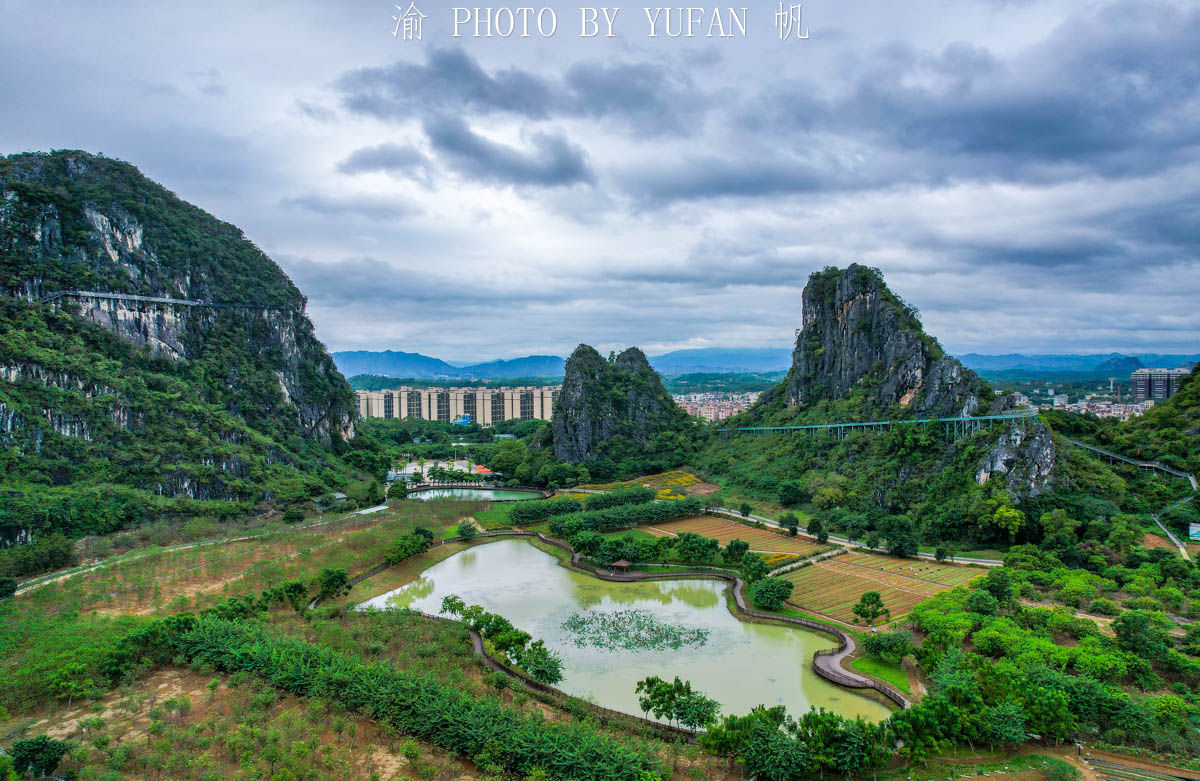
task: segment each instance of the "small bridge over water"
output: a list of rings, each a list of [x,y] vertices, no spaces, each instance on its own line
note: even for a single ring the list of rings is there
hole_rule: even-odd
[[[861,430],[889,430],[895,426],[929,424],[936,424],[947,437],[956,440],[975,433],[989,426],[1014,422],[1021,425],[1036,422],[1038,416],[1036,412],[1018,414],[962,417],[888,420],[851,423],[837,423],[791,426],[755,427],[744,427],[717,429],[717,433],[727,437],[736,434],[812,433],[832,433],[840,442],[847,434]]]

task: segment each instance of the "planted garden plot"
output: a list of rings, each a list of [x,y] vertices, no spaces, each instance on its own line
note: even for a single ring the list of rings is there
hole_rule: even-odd
[[[980,568],[963,567],[858,553],[849,553],[784,575],[796,586],[789,602],[803,609],[850,623],[854,620],[852,609],[865,591],[878,591],[893,620],[900,617],[918,603],[943,591],[984,574]]]
[[[739,539],[749,543],[751,550],[773,552],[804,556],[819,552],[829,548],[807,538],[799,537],[791,537],[764,529],[758,529],[720,518],[708,516],[701,516],[644,527],[646,531],[657,536],[677,535],[684,532],[690,532],[718,540],[723,546],[733,539]]]
[[[879,571],[883,571],[953,587],[964,584],[987,573],[982,567],[945,564],[921,559],[903,559],[866,553],[851,552],[839,558],[839,562],[858,566]]]

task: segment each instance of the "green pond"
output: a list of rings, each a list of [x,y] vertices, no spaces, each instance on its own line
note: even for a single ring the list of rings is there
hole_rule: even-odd
[[[363,603],[359,607],[387,608],[405,606],[436,615],[444,596],[453,594],[501,615],[557,651],[564,661],[564,678],[558,688],[608,708],[641,715],[635,692],[636,682],[652,674],[669,679],[677,675],[720,702],[723,714],[743,714],[757,704],[784,705],[795,715],[815,704],[845,715],[879,720],[889,715],[888,707],[819,678],[810,668],[813,651],[837,644],[830,636],[784,626],[745,623],[735,618],[726,607],[722,580],[687,580],[616,583],[604,581],[559,566],[557,559],[524,541],[509,539],[473,547],[436,564],[406,586]],[[659,621],[689,630],[709,629],[704,645],[654,650],[637,650],[578,647],[563,624],[571,615],[632,610],[643,611]]]
[[[412,493],[409,498],[420,500],[445,499],[452,499],[468,501],[497,501],[537,499],[540,495],[534,492],[518,490],[488,488],[434,488]]]

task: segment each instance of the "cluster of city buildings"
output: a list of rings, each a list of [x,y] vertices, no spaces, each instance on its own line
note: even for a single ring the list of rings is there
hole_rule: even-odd
[[[517,419],[525,420],[532,419],[551,420],[554,404],[561,387],[436,388],[417,388],[402,386],[394,389],[378,391],[356,391],[360,416],[366,418],[400,419],[407,418],[446,422],[464,421],[488,426],[498,422]]]
[[[1055,393],[1052,388],[1045,391],[1049,398],[1044,402],[1034,404],[1028,396],[1015,392],[1014,398],[1018,405],[1036,406],[1040,409],[1059,409],[1082,414],[1093,414],[1102,418],[1115,418],[1124,420],[1143,414],[1157,402],[1165,401],[1177,392],[1183,378],[1191,372],[1187,368],[1170,369],[1157,369],[1148,368],[1135,370],[1131,375],[1130,385],[1131,391],[1128,398],[1122,399],[1118,388],[1115,399],[1112,394],[1092,393],[1071,403],[1067,394]]]
[[[1185,368],[1167,369],[1158,369],[1143,368],[1134,371],[1131,376],[1131,389],[1134,402],[1161,401],[1169,398],[1176,393],[1184,377],[1189,374],[1191,370]]]
[[[714,392],[675,394],[672,399],[690,415],[700,417],[710,422],[722,420],[745,410],[755,402],[761,394],[756,392],[738,394]]]

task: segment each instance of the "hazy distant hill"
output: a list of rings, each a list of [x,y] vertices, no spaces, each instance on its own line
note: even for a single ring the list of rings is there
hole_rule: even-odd
[[[344,376],[369,375],[421,379],[485,379],[519,377],[562,377],[566,360],[558,356],[538,355],[468,364],[457,361],[452,363],[422,354],[390,351],[344,351],[331,354]],[[957,357],[966,367],[996,376],[996,372],[1021,372],[1044,373],[1069,372],[1099,376],[1122,375],[1142,366],[1176,368],[1200,360],[1200,355],[1145,354],[1125,355],[1117,353],[1098,354],[1026,355],[1021,354],[983,355],[973,353]],[[664,377],[691,374],[750,374],[788,371],[792,362],[792,350],[788,348],[700,348],[674,351],[648,358],[651,366]]]
[[[565,362],[563,358],[555,356],[528,356],[521,358],[506,360],[498,360],[465,366],[458,369],[460,376],[471,378],[520,377],[559,377],[563,375]]]
[[[1095,369],[1097,372],[1108,373],[1115,375],[1121,375],[1128,374],[1136,370],[1144,367],[1143,362],[1136,357],[1129,356],[1125,357],[1117,357],[1111,358],[1096,366]]]
[[[649,358],[651,366],[662,375],[673,375],[695,373],[748,373],[786,371],[791,365],[793,351],[789,348],[700,348],[675,351]]]
[[[505,360],[496,360],[466,365],[457,365],[421,354],[392,351],[346,351],[333,353],[333,357],[344,376],[364,374],[425,379],[452,378],[479,379],[509,377],[554,377],[563,375],[565,359],[557,356],[537,355]],[[786,348],[704,348],[669,352],[649,359],[653,368],[661,374],[672,375],[695,373],[757,373],[787,370],[791,362],[791,350]]]
[[[382,352],[364,351],[354,351],[334,352],[332,356],[339,369],[344,376],[367,374],[397,377],[428,378],[427,379],[458,377],[460,370],[444,361],[417,353],[400,352],[387,350]]]
[[[1040,372],[1054,371],[1095,372],[1110,371],[1100,366],[1131,358],[1137,359],[1143,366],[1173,368],[1180,367],[1200,359],[1200,354],[1187,355],[1179,354],[1137,354],[1127,355],[1118,353],[1096,354],[1025,355],[1022,354],[983,355],[975,353],[958,356],[962,363],[972,369],[991,371],[1020,370]]]

